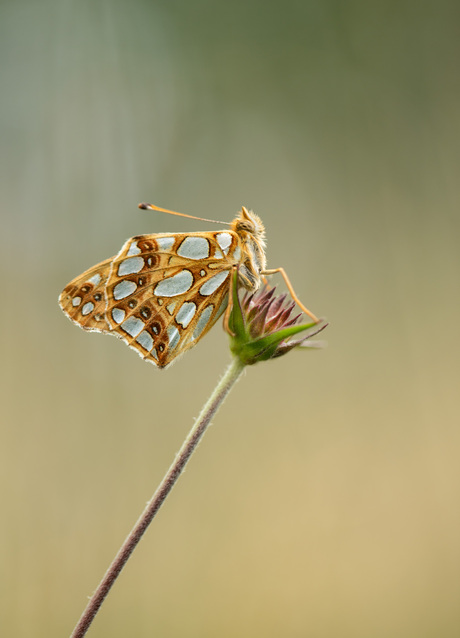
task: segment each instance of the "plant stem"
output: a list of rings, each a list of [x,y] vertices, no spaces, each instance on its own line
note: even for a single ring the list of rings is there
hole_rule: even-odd
[[[151,522],[176,482],[216,412],[243,371],[244,365],[235,357],[201,411],[188,435],[170,467],[144,511],[124,542],[112,563],[91,598],[78,623],[72,633],[70,638],[82,638],[86,633],[109,591]]]

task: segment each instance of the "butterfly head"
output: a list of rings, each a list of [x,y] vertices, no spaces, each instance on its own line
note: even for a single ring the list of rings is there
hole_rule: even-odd
[[[246,241],[255,241],[261,248],[265,248],[265,228],[260,218],[252,211],[248,211],[246,207],[243,206],[241,210],[231,224],[231,228],[239,235],[243,242]]]

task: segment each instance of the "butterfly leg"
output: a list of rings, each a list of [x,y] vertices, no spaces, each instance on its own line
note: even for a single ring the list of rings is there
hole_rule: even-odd
[[[283,278],[290,293],[292,297],[305,314],[307,314],[315,323],[319,323],[320,320],[311,312],[304,306],[298,298],[288,277],[284,269],[281,267],[279,268],[266,270],[261,272],[261,275],[271,275],[276,273],[280,273]]]
[[[230,329],[229,324],[230,317],[233,307],[233,279],[234,273],[237,268],[235,265],[231,270],[231,274],[229,288],[228,302],[227,307],[225,311],[223,325],[224,329],[230,336],[234,337],[235,333]]]

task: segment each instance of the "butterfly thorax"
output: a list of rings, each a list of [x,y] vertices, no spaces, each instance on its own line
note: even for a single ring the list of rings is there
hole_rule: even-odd
[[[239,271],[239,275],[242,285],[249,290],[253,291],[258,289],[261,284],[261,272],[265,270],[266,266],[265,245],[265,230],[262,221],[253,211],[249,211],[243,206],[241,211],[231,224],[231,228],[238,236],[240,240],[242,253]]]

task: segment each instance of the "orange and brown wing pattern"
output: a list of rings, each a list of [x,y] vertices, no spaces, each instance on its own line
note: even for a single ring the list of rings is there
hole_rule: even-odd
[[[85,330],[105,332],[111,329],[105,317],[107,303],[106,292],[106,286],[110,273],[113,257],[92,267],[70,282],[64,289],[59,298],[60,307],[72,321]]]
[[[85,329],[97,330],[118,336],[147,360],[162,368],[170,364],[176,357],[192,347],[205,335],[225,309],[227,303],[231,269],[242,259],[239,236],[231,231],[202,233],[143,235],[129,239],[116,257],[91,269],[68,285],[61,296],[61,307],[72,320]],[[89,289],[82,298],[82,292],[96,275],[100,277],[97,287]],[[96,305],[96,295],[100,305]]]

